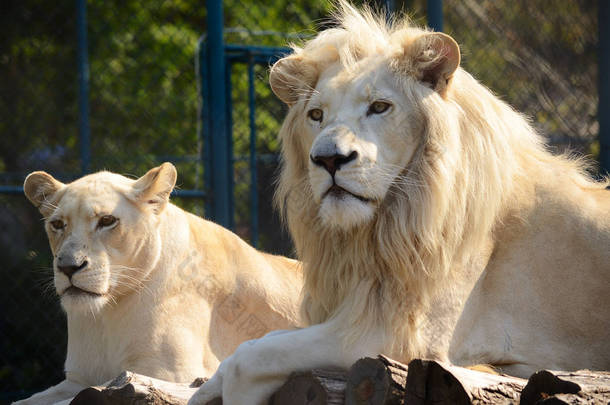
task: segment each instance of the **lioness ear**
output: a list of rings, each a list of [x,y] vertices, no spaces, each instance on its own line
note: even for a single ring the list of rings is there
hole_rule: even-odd
[[[318,79],[318,70],[314,63],[306,61],[302,56],[291,55],[276,62],[271,68],[269,80],[271,88],[278,98],[290,106],[297,102],[300,96],[303,96],[313,89]]]
[[[24,192],[29,201],[36,207],[37,207],[44,216],[47,216],[52,210],[52,203],[51,201],[56,192],[65,186],[64,184],[58,181],[49,174],[43,171],[37,171],[29,174],[24,181]]]
[[[148,171],[145,175],[139,178],[133,185],[133,196],[136,201],[152,206],[156,213],[160,213],[164,208],[175,185],[177,176],[177,172],[175,168],[171,163],[166,162],[161,165]]]
[[[417,72],[418,78],[423,82],[428,84],[441,95],[445,95],[453,75],[459,66],[460,62],[460,53],[459,46],[453,38],[443,33],[429,33],[417,39],[413,45],[415,53],[411,55],[414,59],[414,66]]]

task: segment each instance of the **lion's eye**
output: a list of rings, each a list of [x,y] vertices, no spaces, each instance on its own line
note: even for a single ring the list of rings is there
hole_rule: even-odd
[[[98,222],[98,226],[99,228],[108,227],[114,225],[118,220],[117,218],[111,215],[105,215],[100,218]]]
[[[387,111],[391,106],[391,104],[387,102],[383,101],[376,101],[371,104],[370,105],[367,112],[367,117],[368,115],[377,114],[381,114]]]
[[[65,223],[61,220],[54,220],[50,222],[51,226],[56,230],[60,230],[64,228],[65,227]]]
[[[315,121],[321,122],[323,119],[323,111],[320,109],[317,108],[309,110],[307,114],[309,118]]]

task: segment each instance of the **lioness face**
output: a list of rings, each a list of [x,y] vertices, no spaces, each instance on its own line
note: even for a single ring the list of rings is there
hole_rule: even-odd
[[[149,196],[142,199],[142,190],[136,186],[140,181],[130,180],[122,176],[106,172],[102,172],[87,176],[67,185],[60,183],[44,172],[36,172],[27,177],[24,187],[28,198],[38,206],[45,217],[45,227],[53,254],[54,286],[64,308],[70,313],[78,312],[91,313],[98,312],[108,304],[116,303],[122,296],[140,288],[159,257],[161,248],[156,230],[158,201]]]
[[[306,143],[309,179],[315,200],[319,203],[319,216],[328,225],[349,228],[371,220],[379,204],[386,196],[391,185],[401,173],[411,159],[418,144],[417,112],[401,90],[394,74],[387,69],[387,64],[370,57],[359,62],[355,70],[345,71],[337,63],[323,71],[304,111],[308,136]]]
[[[57,203],[57,207],[45,222],[45,226],[53,254],[54,280],[56,291],[65,307],[77,308],[84,307],[101,308],[111,297],[115,297],[127,286],[133,286],[146,275],[146,270],[150,265],[151,260],[150,254],[146,249],[138,254],[137,247],[152,241],[135,240],[134,235],[148,235],[154,228],[150,220],[114,186],[109,179],[91,179],[70,184]]]

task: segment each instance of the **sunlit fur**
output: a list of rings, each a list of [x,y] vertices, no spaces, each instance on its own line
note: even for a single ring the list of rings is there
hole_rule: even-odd
[[[406,363],[416,357],[432,358],[462,366],[486,364],[514,376],[528,377],[537,369],[610,369],[610,295],[608,289],[610,270],[610,193],[607,181],[596,183],[588,178],[583,161],[549,154],[529,123],[459,67],[459,45],[449,36],[413,28],[401,22],[390,27],[367,11],[361,13],[342,1],[338,13],[339,27],[324,31],[273,65],[268,79],[273,92],[290,107],[281,130],[283,160],[276,199],[292,235],[299,258],[303,260],[305,283],[302,311],[309,327],[271,335],[243,344],[220,365],[215,375],[194,394],[188,405],[202,405],[221,395],[225,405],[265,404],[292,372],[330,366],[348,368],[358,359],[383,353]],[[390,101],[394,108],[369,114],[376,99]]]
[[[230,355],[241,342],[258,337],[271,330],[294,327],[297,323],[299,298],[302,281],[299,264],[294,260],[257,251],[231,232],[213,223],[186,212],[168,201],[176,180],[176,171],[172,164],[166,163],[135,180],[109,172],[94,173],[64,185],[45,172],[34,172],[27,177],[24,186],[26,195],[43,214],[51,248],[55,258],[55,286],[67,315],[68,333],[65,381],[27,400],[23,404],[49,404],[72,397],[85,386],[102,384],[126,370],[169,381],[190,382],[195,378],[210,376],[222,359]],[[71,280],[57,268],[59,256],[74,256],[87,261],[89,265],[73,274]],[[99,221],[103,215],[112,215],[118,219],[114,226],[101,227]],[[64,291],[71,285],[98,295],[85,294],[67,295]],[[62,220],[66,227],[56,230],[50,223],[56,220]],[[39,325],[32,325],[32,333],[46,333]]]
[[[281,129],[282,151],[282,168],[275,200],[287,222],[305,271],[305,296],[302,311],[309,323],[316,324],[342,316],[344,328],[338,332],[349,342],[375,328],[382,328],[386,331],[388,353],[407,360],[427,353],[417,333],[431,296],[442,286],[449,288],[456,277],[463,277],[457,270],[472,262],[493,239],[494,229],[512,215],[518,217],[524,207],[535,203],[535,190],[541,186],[556,187],[559,193],[574,186],[584,190],[602,190],[608,183],[591,181],[583,161],[564,156],[553,156],[546,149],[541,138],[527,120],[459,67],[444,96],[421,84],[418,74],[422,61],[415,59],[430,45],[419,40],[428,32],[402,21],[389,24],[367,11],[358,11],[343,2],[338,13],[339,26],[322,32],[301,47],[294,46],[294,57],[307,62],[298,76],[282,75],[283,79],[298,92]],[[329,67],[340,70],[341,74],[357,76],[363,67],[358,63],[370,56],[385,61],[413,112],[416,121],[394,128],[394,137],[416,137],[417,144],[412,157],[393,177],[385,193],[378,197],[375,213],[352,227],[338,227],[320,214],[321,206],[312,189],[308,138],[307,103],[316,90],[303,77],[316,78]],[[381,173],[367,181],[386,181]],[[425,63],[435,63],[433,56]]]

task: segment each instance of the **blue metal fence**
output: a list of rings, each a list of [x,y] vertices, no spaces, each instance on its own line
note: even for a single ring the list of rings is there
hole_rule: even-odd
[[[428,26],[438,32],[443,32],[443,0],[427,0],[427,14]]]
[[[599,0],[598,20],[599,34],[599,63],[598,67],[599,103],[598,113],[599,125],[600,161],[600,168],[610,175],[610,78],[607,73],[610,72],[610,2],[603,0]]]
[[[291,50],[287,48],[231,45],[220,44],[222,54],[218,55],[218,44],[213,45],[211,40],[222,41],[222,37],[208,35],[207,40],[200,41],[198,61],[199,59],[200,84],[202,103],[201,113],[202,119],[201,134],[204,144],[205,183],[208,187],[208,197],[206,201],[206,215],[225,227],[233,228],[235,224],[234,212],[233,163],[238,157],[233,156],[232,143],[233,127],[232,123],[231,78],[233,66],[244,63],[247,67],[249,137],[250,207],[250,242],[257,247],[259,232],[257,174],[258,157],[256,147],[257,132],[255,123],[256,107],[255,79],[254,70],[255,65],[269,66]]]

